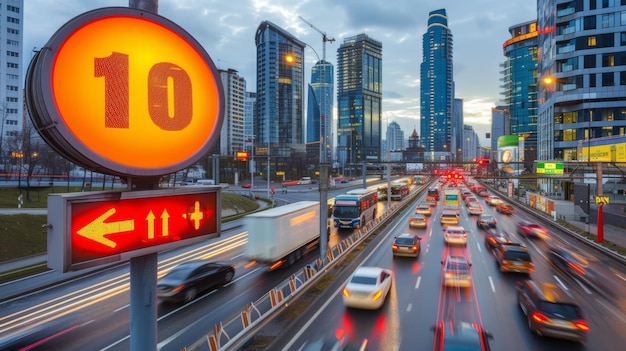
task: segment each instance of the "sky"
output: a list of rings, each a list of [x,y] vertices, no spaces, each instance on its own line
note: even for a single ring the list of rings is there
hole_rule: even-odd
[[[510,38],[509,27],[536,19],[536,1],[494,0],[340,0],[160,0],[158,4],[158,14],[176,23],[192,35],[204,48],[219,69],[234,69],[247,80],[247,91],[256,91],[256,49],[254,39],[257,28],[262,21],[268,20],[289,32],[312,48],[305,48],[305,77],[307,84],[310,79],[310,69],[323,53],[322,35],[299,17],[303,18],[335,41],[326,43],[326,60],[336,66],[337,50],[345,38],[364,33],[383,44],[383,134],[389,122],[398,122],[407,139],[414,129],[419,133],[419,105],[420,67],[422,59],[422,37],[426,30],[429,11],[445,8],[453,38],[454,77],[456,97],[464,100],[464,123],[472,126],[479,136],[482,145],[489,145],[491,140],[484,138],[491,128],[491,109],[502,102],[501,64],[505,61],[501,44]],[[64,23],[85,12],[98,8],[115,6],[128,7],[130,1],[110,0],[24,0],[24,58],[32,57],[32,51],[41,49]]]

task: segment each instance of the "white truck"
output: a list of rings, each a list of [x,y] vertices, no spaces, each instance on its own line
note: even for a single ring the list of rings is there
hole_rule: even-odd
[[[311,201],[301,201],[247,215],[243,219],[243,229],[248,232],[248,241],[244,248],[244,255],[247,259],[268,265],[271,271],[281,266],[293,264],[307,252],[319,245],[320,235],[320,207],[319,202]]]

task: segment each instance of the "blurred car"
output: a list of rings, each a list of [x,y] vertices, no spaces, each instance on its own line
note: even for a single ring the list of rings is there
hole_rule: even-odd
[[[496,206],[496,210],[499,214],[500,213],[507,215],[512,215],[514,212],[513,206],[505,204],[501,204],[501,205]]]
[[[432,212],[432,209],[428,203],[424,202],[421,203],[417,205],[415,212],[416,214],[420,214],[426,216],[431,216]]]
[[[538,335],[571,340],[580,342],[584,342],[590,329],[579,306],[574,302],[568,298],[567,294],[556,284],[529,280],[519,281],[517,287],[517,300],[519,306],[526,317],[530,331]]]
[[[393,274],[391,270],[378,267],[371,267],[361,266],[353,273],[343,290],[342,296],[344,303],[347,307],[365,309],[379,309],[383,305],[392,285]]]
[[[164,301],[179,301],[188,302],[194,299],[200,293],[210,288],[228,283],[233,279],[235,272],[234,266],[228,263],[202,260],[195,260],[182,263],[171,270],[157,281],[157,297]]]
[[[454,225],[450,225],[445,229],[444,234],[444,241],[446,244],[453,245],[457,244],[460,245],[467,245],[467,231],[462,226]]]
[[[41,322],[33,321],[24,324],[21,328],[5,333],[5,331],[0,331],[0,350],[41,350],[46,349],[45,340],[58,337],[69,332],[74,331],[82,325],[81,321],[75,314],[67,314],[65,315],[56,315]]]
[[[472,282],[470,267],[471,265],[464,256],[454,256],[448,255],[445,261],[442,261],[443,266],[444,282],[444,286],[459,287],[470,287]]]
[[[583,253],[561,247],[550,247],[547,252],[547,258],[551,265],[562,272],[578,280],[602,294],[612,297],[619,297],[623,288],[613,279],[611,279],[611,274],[610,270],[604,270],[605,265],[601,261],[594,257]]]
[[[502,244],[511,242],[511,238],[509,234],[505,232],[494,229],[490,229],[485,232],[485,245],[490,248],[494,249],[498,247]]]
[[[427,219],[424,215],[420,214],[415,214],[410,217],[409,218],[409,227],[414,228],[426,228],[427,226]]]
[[[503,204],[503,201],[498,197],[494,195],[489,195],[485,200],[489,205],[493,206],[497,206]]]
[[[459,222],[459,217],[458,213],[454,210],[444,210],[440,216],[440,224],[445,226],[446,225],[457,225]]]
[[[246,184],[242,184],[241,187],[244,188],[248,188],[246,189],[252,188],[252,184],[248,183],[244,183]]]
[[[476,224],[478,228],[485,229],[496,228],[497,221],[492,215],[488,214],[483,214],[479,216],[479,217]]]
[[[468,207],[471,205],[469,204],[474,202],[478,204],[478,201],[475,197],[471,196],[467,196],[464,200],[465,205]]]
[[[479,190],[477,193],[478,196],[481,197],[488,197],[490,196],[488,192],[485,190]]]
[[[437,198],[429,195],[429,196],[426,197],[425,200],[429,205],[431,207],[436,207],[438,202]]]
[[[525,221],[521,221],[516,224],[516,229],[517,233],[525,237],[528,237],[544,239],[548,238],[548,230],[539,224]]]
[[[528,274],[534,271],[534,266],[530,254],[525,246],[519,243],[507,242],[509,243],[502,243],[496,247],[496,260],[501,272],[512,272]]]
[[[463,321],[441,321],[431,328],[435,333],[434,346],[434,350],[439,351],[490,351],[489,339],[493,336],[484,330],[481,326],[476,323],[472,323]]]
[[[418,235],[414,234],[405,233],[395,237],[392,246],[392,250],[393,256],[408,256],[417,258],[419,256],[421,249],[421,239]]]
[[[477,215],[479,216],[483,214],[483,209],[478,202],[471,202],[468,206],[468,211],[470,215]]]

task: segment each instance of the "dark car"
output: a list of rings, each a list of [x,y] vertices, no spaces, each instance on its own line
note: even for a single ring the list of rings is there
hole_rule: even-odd
[[[525,221],[521,221],[517,223],[516,228],[517,233],[525,237],[545,239],[548,237],[548,230],[539,224]]]
[[[523,244],[510,242],[508,243],[502,243],[495,249],[496,260],[500,268],[500,272],[511,272],[529,274],[534,271],[534,266],[530,254],[527,249]]]
[[[579,306],[567,297],[565,293],[558,285],[547,282],[538,282],[530,280],[527,280],[518,282],[517,291],[517,298],[518,304],[526,317],[530,331],[539,335],[571,340],[580,342],[584,342],[590,329]]]
[[[477,323],[473,323],[462,321],[441,321],[431,328],[435,333],[434,345],[435,344],[434,350],[441,351],[452,350],[475,351],[491,351],[488,339],[492,338],[491,334],[487,332]]]
[[[505,232],[493,229],[485,231],[485,245],[491,249],[495,249],[504,243],[511,243],[511,238],[509,234]]]
[[[476,224],[478,228],[486,229],[495,228],[497,222],[495,218],[491,215],[487,214],[483,214],[479,216],[479,217]]]
[[[418,258],[421,250],[421,239],[418,235],[405,233],[394,238],[394,242],[392,245],[392,250],[393,256],[408,256]]]
[[[229,283],[233,279],[235,272],[234,266],[227,263],[199,260],[182,263],[157,281],[157,297],[164,301],[181,301],[188,302],[194,299],[200,293],[212,287]]]

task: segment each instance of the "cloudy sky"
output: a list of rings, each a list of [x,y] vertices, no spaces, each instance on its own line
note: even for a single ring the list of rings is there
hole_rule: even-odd
[[[510,37],[508,27],[536,18],[536,2],[529,0],[516,1],[508,0],[339,0],[159,0],[159,14],[175,22],[186,30],[202,44],[219,69],[236,69],[246,80],[249,92],[255,90],[256,69],[254,36],[259,23],[268,19],[308,44],[322,57],[322,35],[298,17],[301,16],[336,41],[326,44],[326,59],[335,65],[337,50],[345,38],[363,33],[383,43],[383,125],[397,121],[408,136],[414,128],[419,132],[419,69],[422,53],[422,36],[426,30],[428,12],[445,7],[448,17],[448,24],[453,34],[454,56],[454,77],[457,97],[463,99],[465,123],[473,126],[484,145],[489,143],[484,134],[490,130],[491,110],[501,99],[500,65],[504,60],[502,45]],[[93,9],[112,6],[129,6],[129,0],[65,0],[61,2],[50,0],[25,0],[24,25],[24,54],[27,58],[30,51],[43,47],[57,29],[75,16]],[[317,59],[312,49],[306,49],[306,80],[310,79],[310,68]]]

